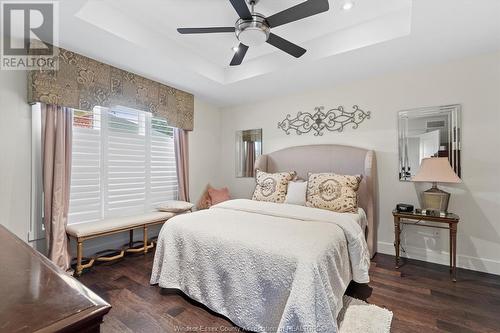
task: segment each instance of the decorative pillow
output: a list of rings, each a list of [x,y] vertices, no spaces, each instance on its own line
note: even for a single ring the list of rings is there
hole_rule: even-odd
[[[307,184],[307,182],[303,181],[291,181],[288,185],[287,193],[285,201],[285,203],[305,206],[306,202]]]
[[[295,177],[296,172],[268,173],[258,170],[256,172],[256,186],[253,195],[252,200],[274,202],[279,203],[283,203],[285,200],[287,192],[288,183]]]
[[[196,205],[197,210],[209,209],[212,204],[210,196],[208,192],[209,189],[212,188],[210,184],[207,184],[206,188]]]
[[[225,201],[230,200],[230,196],[228,188],[217,189],[213,188],[209,188],[208,191],[211,201],[211,205],[214,205]]]
[[[185,212],[193,208],[194,204],[188,202],[171,200],[172,201],[167,201],[160,204],[156,207],[158,211],[177,213]]]
[[[337,212],[356,212],[358,207],[357,200],[357,191],[362,178],[360,175],[353,176],[345,175],[340,175],[332,173],[318,173],[316,174],[309,174],[309,178],[308,182],[306,206],[330,210]]]

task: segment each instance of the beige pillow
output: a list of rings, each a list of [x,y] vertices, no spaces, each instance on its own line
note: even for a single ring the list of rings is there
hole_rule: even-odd
[[[166,201],[158,205],[157,205],[156,209],[159,211],[177,213],[185,212],[192,209],[194,205],[191,203],[183,201],[171,200],[170,201]]]
[[[362,178],[360,175],[353,176],[345,175],[340,175],[332,173],[319,173],[315,174],[309,174],[307,194],[306,206],[311,207],[325,209],[337,212],[356,212],[358,208],[357,197],[357,191]]]
[[[286,198],[284,203],[291,204],[305,206],[306,202],[307,184],[307,182],[303,181],[291,181],[288,185]]]
[[[252,199],[258,201],[266,201],[270,202],[283,203],[285,200],[287,192],[288,184],[295,176],[296,172],[268,173],[258,170],[256,172],[256,186],[253,195]]]

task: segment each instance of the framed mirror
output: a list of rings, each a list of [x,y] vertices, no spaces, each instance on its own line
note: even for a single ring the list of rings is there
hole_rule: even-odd
[[[453,169],[460,178],[461,176],[461,105],[450,105],[407,110],[398,113],[399,153],[399,179],[402,181],[410,181],[413,176],[418,172],[422,158],[431,157],[447,157]]]
[[[254,177],[254,165],[256,160],[262,153],[262,129],[253,129],[249,130],[236,131],[236,178]]]

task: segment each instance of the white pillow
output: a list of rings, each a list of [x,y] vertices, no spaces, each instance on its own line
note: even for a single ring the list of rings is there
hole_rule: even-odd
[[[160,204],[155,208],[159,211],[176,213],[185,212],[193,208],[194,204],[188,202],[182,201],[170,200],[172,201],[167,201]]]
[[[288,185],[287,193],[285,201],[285,203],[305,206],[306,202],[307,182],[303,181],[302,182],[298,181],[295,182],[291,181]]]

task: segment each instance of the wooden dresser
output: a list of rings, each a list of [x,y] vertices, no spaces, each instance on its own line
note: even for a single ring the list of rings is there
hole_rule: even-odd
[[[45,257],[0,225],[0,242],[1,246],[0,257],[0,332],[99,332],[103,318],[110,310],[111,306],[75,279],[64,273]]]

